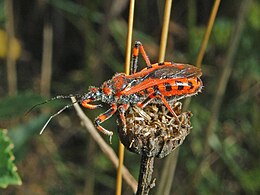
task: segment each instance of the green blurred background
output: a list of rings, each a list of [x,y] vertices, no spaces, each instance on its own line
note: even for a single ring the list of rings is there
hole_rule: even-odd
[[[15,162],[23,182],[22,186],[10,186],[4,190],[0,190],[0,194],[114,194],[116,171],[112,164],[104,155],[85,129],[80,125],[80,121],[73,108],[67,110],[51,121],[43,135],[39,136],[39,132],[49,116],[71,101],[57,100],[41,106],[25,116],[25,112],[35,104],[56,95],[79,94],[86,92],[89,86],[99,86],[115,73],[124,71],[125,48],[129,0],[121,0],[94,1],[88,0],[37,0],[7,1],[0,0],[0,128],[8,129],[8,134],[14,144]],[[226,0],[221,2],[219,10],[202,65],[204,86],[202,93],[193,97],[189,108],[193,113],[192,121],[193,129],[180,148],[177,166],[170,194],[260,194],[260,161],[259,157],[260,123],[260,54],[260,0]],[[200,46],[209,18],[214,1],[202,0],[174,0],[172,10],[166,56],[166,61],[171,61],[195,64]],[[138,40],[142,42],[152,62],[157,62],[164,6],[164,1],[144,1],[136,1],[133,40]],[[138,177],[140,156],[126,151],[124,162],[134,176]],[[165,159],[155,161],[154,175],[157,179],[155,188],[150,193],[156,194]],[[108,106],[102,108],[84,111],[92,120],[98,115],[106,110]],[[116,131],[116,116],[104,123],[104,127]],[[131,188],[123,182],[123,194],[132,194]],[[117,152],[118,140],[116,132],[111,146]],[[12,11],[6,7],[10,2],[14,2]],[[234,46],[232,41],[237,34],[238,44]],[[247,2],[249,6],[244,15],[242,10]],[[142,69],[145,65],[141,59],[138,66]],[[8,52],[7,43],[11,43],[12,50]],[[240,35],[237,27],[243,23]],[[108,143],[109,137],[102,135]]]

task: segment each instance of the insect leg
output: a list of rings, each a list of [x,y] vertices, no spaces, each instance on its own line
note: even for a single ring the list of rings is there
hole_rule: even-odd
[[[137,69],[138,61],[139,49],[140,51],[142,56],[146,63],[147,67],[151,67],[151,64],[149,59],[147,55],[141,42],[140,41],[136,41],[134,47],[132,55],[131,69],[129,70],[131,70],[131,74],[132,74],[136,73]]]
[[[148,96],[144,101],[137,103],[137,106],[143,109],[145,107],[155,98],[156,98],[155,93],[155,92],[152,93],[148,95]]]
[[[111,104],[111,108],[104,113],[98,116],[95,120],[95,125],[98,130],[105,134],[110,136],[110,143],[111,143],[113,132],[111,131],[106,130],[104,127],[100,126],[101,123],[108,119],[116,112],[117,108],[116,104]]]
[[[149,104],[152,100],[156,98],[160,98],[161,99],[163,103],[172,114],[179,123],[181,123],[178,117],[167,101],[163,95],[158,91],[156,91],[152,93],[148,95],[148,96],[144,101],[137,104],[138,107],[143,108]]]
[[[122,121],[123,126],[123,130],[127,129],[126,128],[126,124],[125,113],[127,109],[128,111],[129,105],[130,104],[123,104],[119,106],[118,109],[121,121]]]
[[[84,107],[90,109],[95,109],[99,107],[103,107],[102,106],[101,104],[96,105],[90,104],[88,103],[93,101],[91,99],[87,99],[83,101],[82,100],[81,105]]]
[[[176,119],[180,125],[180,123],[181,123],[178,117],[167,101],[161,93],[157,93],[156,96],[157,97],[161,99],[163,103],[172,114]]]

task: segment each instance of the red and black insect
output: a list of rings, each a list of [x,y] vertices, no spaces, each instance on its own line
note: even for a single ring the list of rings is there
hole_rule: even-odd
[[[186,97],[192,96],[201,91],[203,85],[200,77],[202,73],[200,69],[192,65],[168,62],[151,64],[141,42],[137,41],[134,46],[131,65],[131,75],[127,75],[123,73],[117,73],[109,80],[104,82],[101,87],[90,87],[88,92],[81,96],[77,96],[78,98],[77,102],[81,103],[82,106],[90,109],[94,109],[102,105],[99,105],[90,104],[95,101],[100,101],[108,104],[112,107],[104,113],[98,116],[95,120],[95,127],[103,133],[110,136],[110,140],[114,132],[105,129],[100,124],[109,118],[118,110],[123,124],[125,124],[125,112],[130,106],[135,105],[143,109],[148,103],[164,104],[178,121],[180,121],[171,107],[171,103]],[[147,67],[136,73],[137,68],[139,52],[145,60]],[[71,105],[68,105],[51,117],[43,128],[44,129],[50,120]],[[60,96],[53,99],[67,98],[72,96]]]

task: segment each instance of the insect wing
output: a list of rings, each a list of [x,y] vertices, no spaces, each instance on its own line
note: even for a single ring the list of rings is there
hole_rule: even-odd
[[[161,78],[159,79],[172,78],[188,78],[196,76],[198,77],[201,76],[201,70],[198,68],[194,66],[186,64],[173,64],[169,66],[163,66],[160,68],[156,69],[145,76],[144,79],[150,78],[152,79]]]

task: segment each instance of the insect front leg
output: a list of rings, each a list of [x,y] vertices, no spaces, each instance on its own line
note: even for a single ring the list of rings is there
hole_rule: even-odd
[[[90,109],[95,109],[99,107],[103,107],[102,106],[101,104],[96,105],[90,104],[88,104],[94,100],[88,99],[87,99],[83,101],[82,100],[81,105],[84,107]]]
[[[129,104],[123,104],[118,107],[119,115],[123,125],[123,129],[125,132],[126,128],[126,124],[125,113],[128,109],[129,108]]]
[[[116,112],[117,108],[116,104],[111,104],[111,108],[102,114],[98,116],[95,120],[95,125],[98,130],[105,134],[110,136],[110,144],[112,139],[113,133],[114,132],[106,130],[105,128],[100,125],[103,122],[108,119]]]
[[[151,63],[147,55],[141,42],[140,41],[136,41],[133,49],[132,56],[131,69],[130,67],[131,73],[132,74],[136,73],[138,64],[138,59],[139,51],[140,51],[142,56],[146,63],[147,67],[151,67]]]

